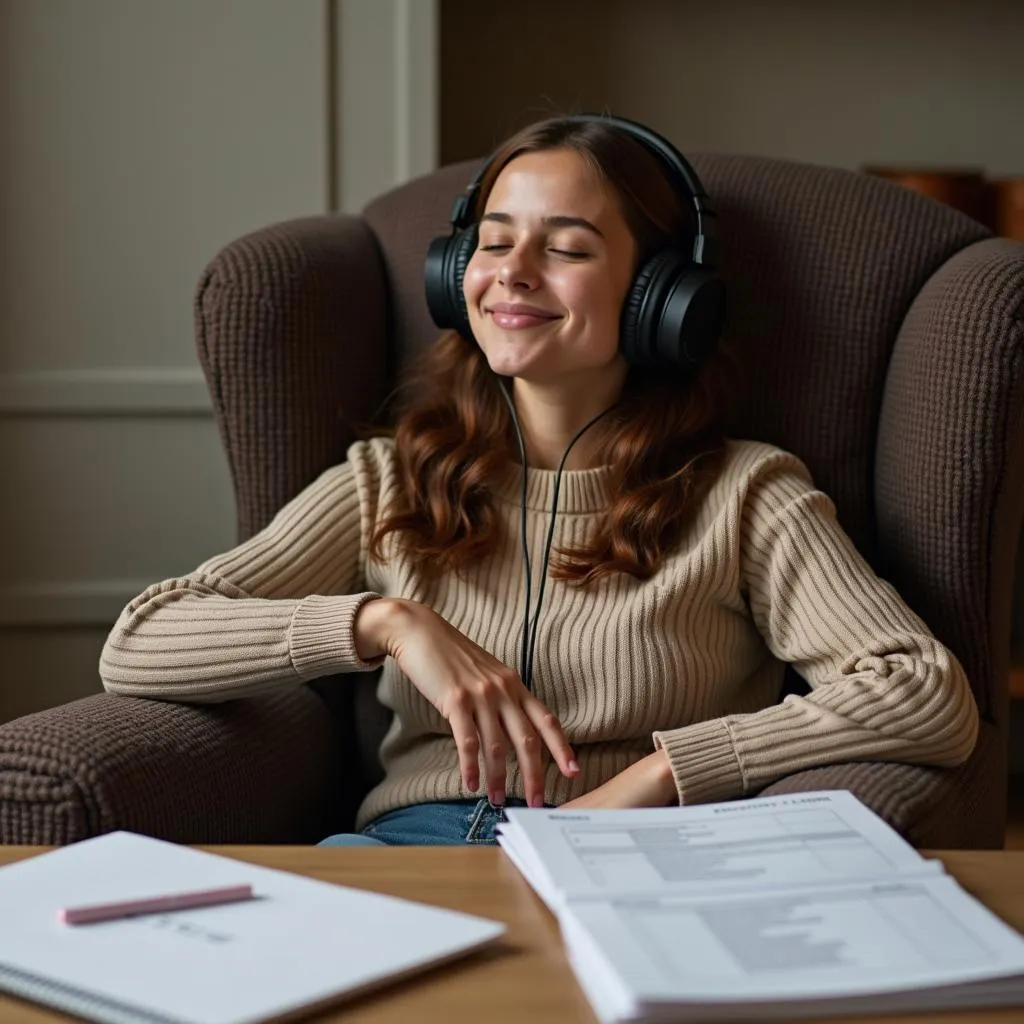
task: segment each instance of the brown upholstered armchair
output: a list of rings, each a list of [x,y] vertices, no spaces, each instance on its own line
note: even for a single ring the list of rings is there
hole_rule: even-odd
[[[963,661],[984,719],[975,754],[959,771],[862,762],[801,772],[772,785],[767,792],[849,787],[920,847],[1001,847],[1004,829],[1011,579],[1024,501],[1024,244],[993,238],[979,223],[885,181],[837,170],[750,157],[697,155],[692,158],[718,209],[731,297],[728,334],[753,384],[732,432],[773,442],[800,455],[837,504],[843,524],[864,553]],[[236,485],[239,538],[258,530],[286,500],[344,454],[355,424],[375,417],[405,359],[436,336],[423,299],[422,265],[429,238],[445,231],[452,198],[471,176],[470,164],[442,170],[381,197],[359,217],[321,216],[275,225],[236,241],[216,256],[201,279],[196,300],[197,341]],[[19,719],[0,727],[0,838],[7,843],[66,843],[119,827],[186,842],[308,842],[342,829],[376,767],[375,749],[383,725],[370,678],[329,678],[273,696],[217,705],[185,706],[103,694]]]

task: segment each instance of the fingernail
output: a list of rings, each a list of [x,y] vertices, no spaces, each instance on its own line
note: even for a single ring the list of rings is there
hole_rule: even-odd
[[[494,807],[503,807],[505,800],[505,796],[503,792],[496,790],[489,792],[489,802]]]
[[[531,808],[539,808],[543,806],[543,796],[536,794],[530,797],[528,803]]]
[[[568,763],[568,768],[570,772],[578,772],[580,769],[579,765],[576,760],[572,759]]]

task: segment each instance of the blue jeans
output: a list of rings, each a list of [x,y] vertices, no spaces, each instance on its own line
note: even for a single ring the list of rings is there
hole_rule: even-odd
[[[496,845],[495,826],[505,820],[502,808],[492,806],[487,799],[418,804],[397,809],[380,816],[364,826],[361,833],[343,833],[331,836],[321,841],[317,846],[436,845]],[[525,801],[509,797],[505,806],[526,806]]]

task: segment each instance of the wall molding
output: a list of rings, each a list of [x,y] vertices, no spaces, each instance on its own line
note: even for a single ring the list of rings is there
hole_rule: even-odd
[[[111,627],[126,604],[154,582],[150,579],[98,579],[77,581],[47,581],[0,585],[0,628],[33,627]]]
[[[328,51],[330,88],[335,92],[328,105],[333,112],[332,149],[329,172],[335,177],[329,195],[342,212],[357,213],[370,199],[410,179],[436,169],[439,150],[439,0],[328,0],[328,29],[334,36]]]
[[[0,374],[0,416],[212,416],[212,405],[201,369],[189,367],[110,367],[36,371]]]
[[[394,168],[396,182],[402,182],[436,169],[439,149],[439,19],[438,0],[395,0],[394,64],[395,86],[395,120],[394,129],[395,147]]]

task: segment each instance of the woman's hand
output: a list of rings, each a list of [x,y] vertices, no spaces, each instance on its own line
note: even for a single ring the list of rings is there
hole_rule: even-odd
[[[635,763],[602,785],[578,798],[561,805],[561,808],[613,809],[663,806],[678,803],[677,791],[668,756],[662,748]]]
[[[526,689],[518,674],[468,639],[429,607],[411,600],[381,599],[368,602],[357,613],[355,627],[356,648],[365,661],[383,652],[393,657],[413,685],[448,720],[458,749],[462,779],[468,791],[479,790],[479,755],[482,750],[489,798],[495,805],[504,804],[506,785],[506,757],[511,745],[519,765],[529,806],[543,806],[544,788],[541,745],[547,746],[563,774],[571,778],[580,771],[557,717]]]

